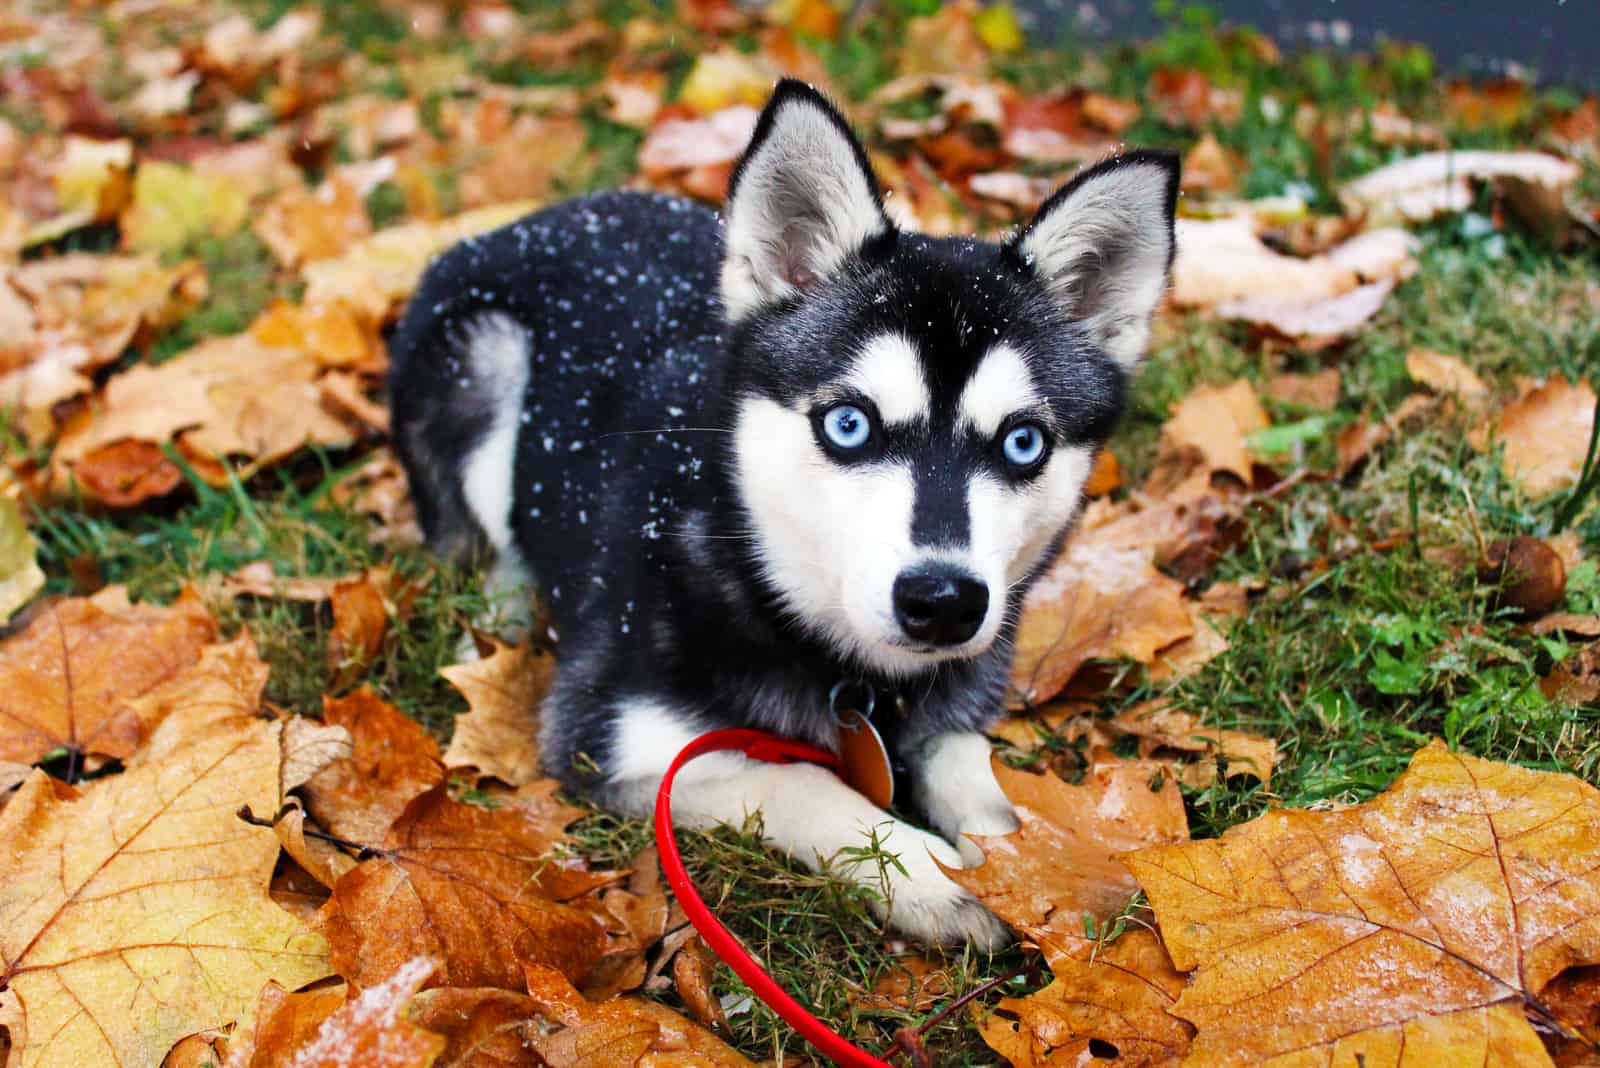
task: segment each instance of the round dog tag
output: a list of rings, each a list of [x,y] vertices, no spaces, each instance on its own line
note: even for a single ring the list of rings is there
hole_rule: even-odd
[[[893,802],[894,780],[889,754],[881,736],[868,718],[858,711],[850,710],[839,713],[839,750],[842,761],[841,776],[847,784],[880,808],[886,808]]]

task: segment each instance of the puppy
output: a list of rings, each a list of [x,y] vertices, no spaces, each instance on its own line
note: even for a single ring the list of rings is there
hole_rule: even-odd
[[[830,694],[870,707],[899,775],[900,795],[936,834],[884,812],[820,766],[765,764],[734,753],[703,757],[679,776],[673,810],[683,825],[706,827],[760,813],[767,839],[801,861],[883,889],[881,912],[901,932],[929,943],[1002,944],[1004,926],[939,869],[979,860],[965,834],[1004,834],[1017,826],[980,733],[999,713],[1021,601],[1074,522],[1091,462],[1116,423],[1171,269],[1178,162],[1171,153],[1135,151],[1084,170],[1004,244],[910,233],[890,223],[866,154],[836,110],[815,89],[788,79],[777,86],[733,175],[723,216],[681,198],[618,191],[569,200],[453,248],[431,264],[391,341],[394,434],[430,545],[446,557],[492,559],[491,585],[504,591],[536,583],[562,647],[558,675],[542,709],[541,748],[549,773],[613,811],[645,818],[666,765],[689,740],[715,727],[751,726],[832,749],[840,737]],[[899,860],[884,866],[854,851],[872,838]]]

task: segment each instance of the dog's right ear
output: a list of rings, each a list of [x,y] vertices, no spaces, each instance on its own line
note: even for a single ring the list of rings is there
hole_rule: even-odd
[[[726,208],[725,256],[720,287],[728,319],[737,320],[766,304],[795,295],[837,270],[848,257],[891,230],[867,156],[840,113],[817,90],[796,79],[780,81],[759,119],[747,150],[731,175]]]

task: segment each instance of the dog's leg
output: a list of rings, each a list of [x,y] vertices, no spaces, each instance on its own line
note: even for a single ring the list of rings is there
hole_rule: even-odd
[[[948,878],[935,860],[955,869],[963,866],[960,854],[941,838],[897,819],[870,803],[828,770],[808,764],[775,765],[753,760],[736,753],[705,755],[685,767],[674,782],[673,819],[678,826],[704,829],[726,823],[739,826],[751,815],[760,813],[765,840],[815,871],[827,866],[838,875],[883,894],[875,912],[895,928],[925,943],[947,945],[969,942],[990,951],[1010,940],[1004,925],[971,895]],[[657,710],[647,720],[636,707],[622,718],[617,765],[605,794],[609,805],[640,817],[651,810],[664,767],[694,734]],[[874,842],[899,862],[849,854]]]
[[[943,732],[914,747],[910,755],[913,790],[926,812],[929,822],[958,847],[966,866],[975,866],[982,862],[982,850],[965,835],[1001,835],[1017,830],[1018,824],[1012,805],[998,784],[992,770],[990,741],[978,732]]]

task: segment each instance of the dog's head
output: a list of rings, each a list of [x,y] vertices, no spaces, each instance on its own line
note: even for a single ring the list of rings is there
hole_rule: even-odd
[[[1085,171],[1044,203],[1032,221],[1004,245],[898,231],[887,218],[868,159],[841,116],[813,88],[786,80],[776,90],[729,185],[722,284],[733,361],[735,420],[733,467],[755,559],[784,606],[801,624],[868,669],[903,678],[945,660],[984,653],[1075,515],[1093,458],[1121,411],[1126,376],[1140,360],[1171,266],[1178,163],[1170,153],[1139,152],[1114,158]]]

